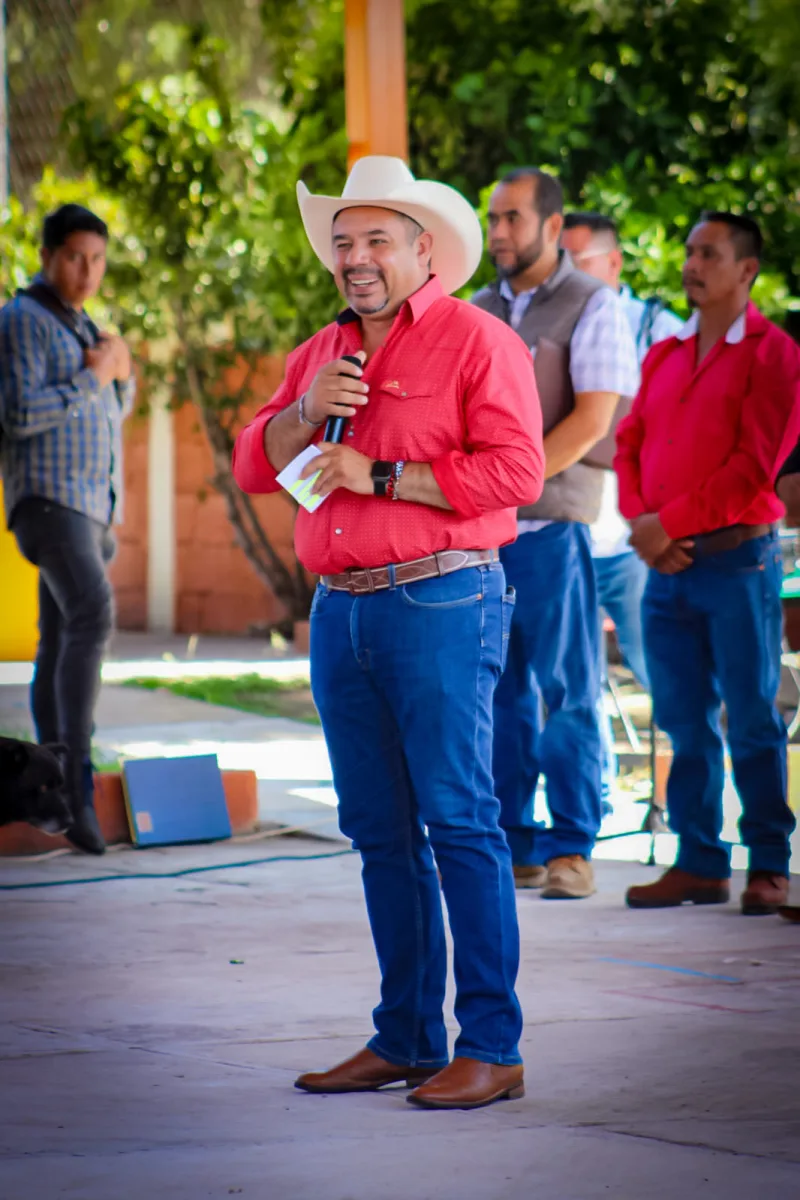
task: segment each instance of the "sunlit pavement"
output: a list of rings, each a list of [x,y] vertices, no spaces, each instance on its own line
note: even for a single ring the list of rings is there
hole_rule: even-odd
[[[513,1200],[530,1195],[539,1200],[752,1200],[762,1194],[800,1195],[800,1029],[800,928],[772,918],[743,918],[736,907],[743,874],[736,872],[732,903],[714,908],[632,912],[623,906],[625,887],[654,877],[648,834],[614,838],[597,846],[598,895],[581,902],[545,902],[535,891],[517,894],[523,956],[518,989],[525,1013],[526,1098],[473,1113],[423,1113],[406,1105],[404,1091],[339,1097],[309,1097],[291,1087],[297,1072],[329,1065],[364,1045],[379,987],[355,855],[337,833],[329,763],[319,728],[121,687],[119,675],[104,685],[96,736],[109,755],[217,753],[221,765],[258,772],[264,834],[206,846],[114,850],[99,860],[71,853],[43,861],[0,860],[0,1072],[4,1111],[0,1131],[0,1199],[183,1200],[241,1195],[248,1200]],[[0,728],[27,722],[26,679],[4,680],[0,672]],[[602,834],[639,830],[647,809],[631,791],[619,793]],[[164,660],[154,654],[108,667],[141,675]],[[656,838],[657,862],[671,862],[674,839],[667,833]],[[219,646],[212,666],[245,661]],[[260,668],[300,672],[301,664],[279,659]],[[303,828],[322,837],[280,836],[285,826]],[[738,806],[730,796],[727,823],[732,835]]]
[[[585,902],[546,902],[535,891],[518,894],[523,962],[517,987],[525,1014],[526,1097],[477,1112],[426,1113],[407,1106],[404,1091],[333,1097],[308,1096],[291,1086],[298,1072],[325,1067],[356,1051],[371,1034],[370,1011],[378,999],[377,972],[362,897],[358,858],[330,840],[277,837],[267,841],[110,853],[102,861],[72,854],[43,863],[0,863],[0,884],[47,885],[1,893],[0,1073],[4,1103],[0,1134],[0,1195],[5,1200],[197,1200],[238,1195],[255,1200],[582,1200],[743,1200],[800,1195],[797,995],[800,991],[800,929],[774,918],[744,919],[735,905],[644,913],[624,909],[621,898],[628,884],[652,877],[652,869],[625,863],[598,862],[598,894]],[[454,1034],[450,992],[445,1007]]]

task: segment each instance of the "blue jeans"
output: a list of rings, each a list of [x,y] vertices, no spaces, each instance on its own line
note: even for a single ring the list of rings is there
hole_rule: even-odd
[[[447,964],[443,915],[436,867],[440,870],[454,946],[455,1012],[460,1028],[454,1054],[497,1064],[518,1064],[522,1017],[514,989],[520,955],[511,858],[502,830],[491,778],[492,696],[505,659],[513,605],[500,564],[463,569],[445,576],[356,597],[318,585],[311,613],[311,683],[330,754],[341,829],[361,853],[366,904],[381,973],[381,1000],[373,1015],[376,1033],[368,1045],[377,1055],[394,1064],[444,1066],[449,1059],[443,1008]]]
[[[641,686],[650,691],[643,644],[641,605],[648,574],[646,566],[633,551],[607,557],[593,558],[597,588],[598,604],[614,622],[618,643],[625,662]],[[603,744],[602,789],[604,798],[610,794],[611,786],[616,776],[616,761],[611,723],[601,695],[599,713]],[[601,681],[605,682],[605,643],[601,632]]]
[[[517,604],[512,625],[507,668],[496,691],[494,711],[495,731],[493,763],[496,791],[501,804],[501,824],[506,833],[514,864],[539,866],[556,857],[577,853],[590,857],[601,821],[601,739],[597,709],[599,696],[599,638],[596,591],[588,528],[579,523],[554,522],[538,531],[522,534],[515,543],[500,550],[509,584],[517,590]],[[533,819],[534,796],[540,774],[544,774],[552,827],[548,828]]]
[[[780,676],[782,617],[780,594],[782,563],[776,535],[751,540],[730,551],[698,558],[688,570],[672,577],[650,572],[643,604],[645,644],[656,722],[670,737],[674,756],[667,787],[668,822],[679,839],[678,868],[714,880],[730,875],[730,846],[720,840],[723,821],[724,751],[720,719],[722,702],[727,710],[727,735],[736,787],[742,804],[740,837],[749,850],[750,868],[788,875],[790,837],[796,823],[787,803],[787,731],[775,704]]]

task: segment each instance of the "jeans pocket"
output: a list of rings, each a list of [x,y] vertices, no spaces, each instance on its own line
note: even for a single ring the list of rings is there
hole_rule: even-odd
[[[443,576],[437,576],[407,584],[398,589],[404,603],[412,608],[432,610],[443,610],[478,604],[482,601],[484,589],[482,571],[478,568],[467,567]]]
[[[700,557],[698,561],[706,564],[713,570],[719,570],[738,576],[743,576],[765,571],[775,553],[773,538],[769,535],[747,540],[734,549],[711,555],[704,559]]]
[[[318,583],[315,590],[310,610],[310,617],[312,617],[318,612],[320,605],[329,594],[329,590],[323,583]]]
[[[516,601],[516,589],[509,585],[506,589],[502,602],[502,652],[501,669],[505,671],[508,655],[511,627]]]

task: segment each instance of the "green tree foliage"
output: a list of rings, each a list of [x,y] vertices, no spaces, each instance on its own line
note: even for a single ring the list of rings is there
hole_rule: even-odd
[[[411,158],[416,174],[451,182],[478,204],[484,188],[510,167],[531,162],[558,172],[572,207],[599,206],[620,220],[631,282],[646,295],[658,290],[680,308],[680,265],[684,236],[703,207],[756,213],[766,229],[768,265],[755,298],[776,316],[800,293],[800,88],[792,68],[800,51],[800,18],[795,0],[478,0],[454,5],[447,0],[406,0]],[[327,113],[335,121],[340,103],[340,64],[333,69],[327,44],[341,30],[329,4],[308,0],[291,20],[316,27],[316,41],[306,38],[297,53],[277,60],[284,104],[295,112],[295,130]],[[291,26],[280,23],[281,0],[269,4],[271,26],[287,37]]]
[[[255,568],[297,616],[308,602],[306,582],[296,565],[281,564],[249,505],[230,480],[229,457],[237,414],[248,397],[248,385],[225,387],[226,365],[294,346],[331,318],[339,303],[331,279],[305,240],[294,194],[300,176],[313,190],[337,193],[344,180],[343,0],[244,0],[235,6],[221,0],[88,0],[81,8],[74,82],[79,99],[68,115],[69,161],[86,179],[68,184],[48,174],[28,210],[12,199],[0,240],[0,291],[14,290],[35,267],[40,215],[58,199],[84,198],[106,216],[117,235],[107,295],[109,312],[131,339],[159,343],[159,372],[178,398],[197,402],[215,457],[215,483],[225,495],[234,526]],[[800,89],[795,68],[800,46],[796,0],[406,0],[410,143],[415,173],[454,184],[483,209],[491,182],[513,165],[535,162],[560,174],[571,206],[606,210],[620,221],[629,279],[643,295],[658,293],[680,310],[682,242],[694,218],[704,206],[754,212],[766,226],[768,256],[755,297],[772,316],[800,305]],[[16,71],[24,68],[24,48],[12,47]],[[492,275],[485,262],[475,284]]]

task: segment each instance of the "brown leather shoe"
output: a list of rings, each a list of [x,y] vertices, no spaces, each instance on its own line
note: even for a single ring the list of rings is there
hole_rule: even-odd
[[[301,1075],[295,1080],[294,1087],[309,1092],[327,1094],[374,1091],[391,1084],[404,1083],[410,1087],[414,1087],[435,1075],[441,1068],[429,1067],[397,1066],[384,1060],[365,1047],[348,1059],[326,1072],[309,1072]]]
[[[547,880],[547,870],[546,866],[530,865],[513,865],[513,872],[516,889],[535,889],[543,887]]]
[[[747,879],[747,886],[741,897],[741,910],[744,915],[773,915],[787,902],[789,894],[789,879],[782,874],[765,871],[749,871]]]
[[[626,904],[632,908],[658,908],[679,906],[685,903],[692,903],[697,905],[726,903],[729,899],[730,890],[728,879],[711,879],[691,874],[673,866],[663,874],[660,879],[650,884],[633,886],[626,892]]]
[[[551,859],[547,865],[547,879],[542,892],[542,899],[570,899],[587,898],[596,892],[592,864],[581,855],[570,855]]]
[[[780,907],[778,911],[780,916],[785,920],[795,923],[800,923],[800,906],[796,905],[785,905]]]
[[[503,1099],[516,1099],[524,1096],[523,1065],[508,1066],[489,1064],[470,1058],[456,1057],[449,1065],[441,1070],[428,1082],[419,1087],[407,1096],[408,1102],[422,1107],[442,1109],[471,1109],[485,1106]]]

